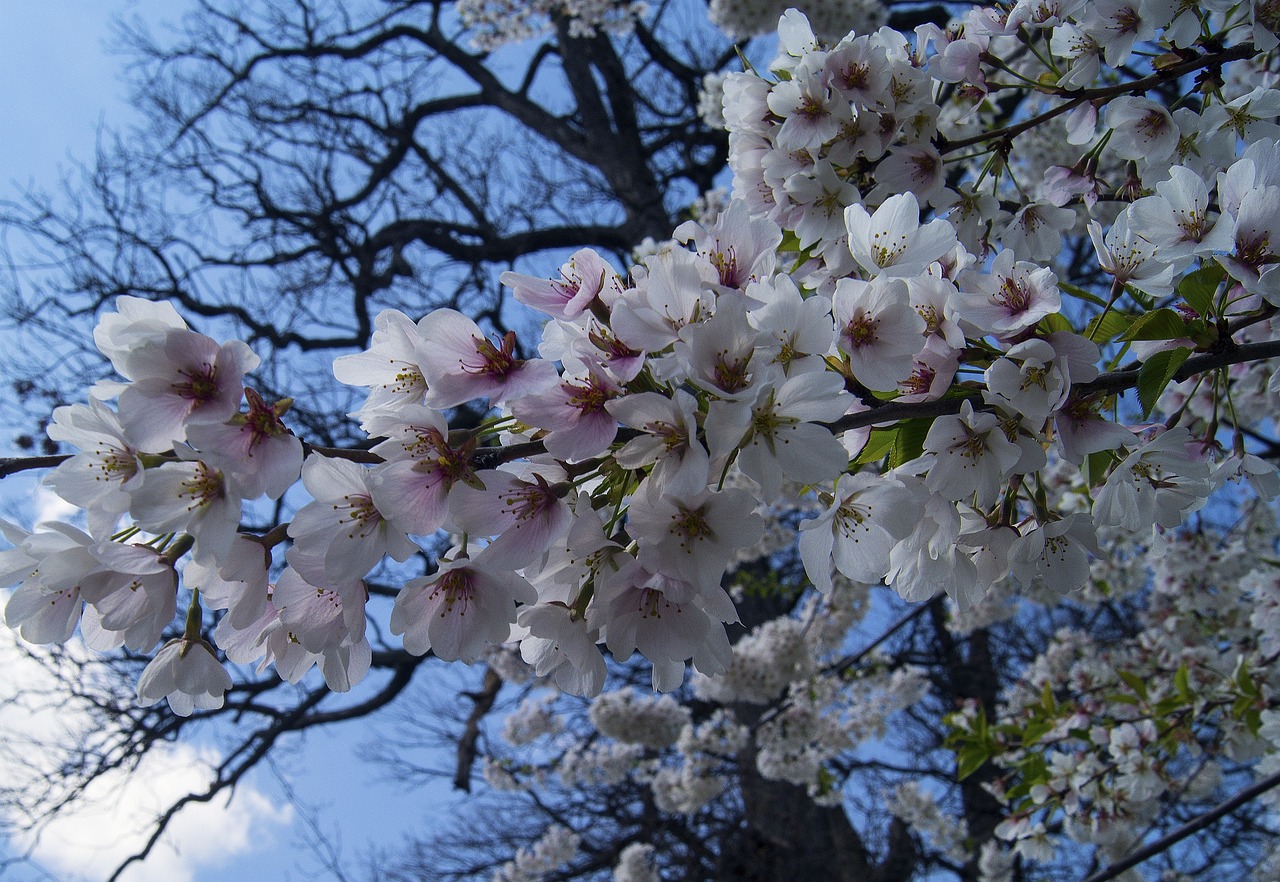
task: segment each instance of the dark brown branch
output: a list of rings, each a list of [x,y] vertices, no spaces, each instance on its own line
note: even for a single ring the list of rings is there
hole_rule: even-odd
[[[467,719],[456,749],[457,762],[453,784],[455,789],[467,792],[471,792],[471,773],[478,755],[478,743],[481,732],[480,723],[492,708],[504,681],[492,667],[487,667],[480,690],[473,692],[464,692],[463,695],[473,701],[474,705]]]

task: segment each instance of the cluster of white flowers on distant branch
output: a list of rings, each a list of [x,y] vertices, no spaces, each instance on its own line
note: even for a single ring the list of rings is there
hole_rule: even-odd
[[[1279,410],[1280,381],[1266,360],[1280,355],[1273,319],[1280,301],[1280,91],[1258,84],[1236,94],[1222,71],[1241,64],[1266,83],[1276,23],[1255,5],[1076,2],[972,10],[949,31],[926,25],[910,36],[883,29],[822,45],[799,12],[784,14],[771,75],[736,73],[723,86],[736,198],[716,215],[685,224],[624,277],[590,248],[575,253],[553,280],[506,272],[515,299],[549,316],[535,358],[449,308],[415,319],[393,310],[378,316],[370,350],[335,361],[337,380],[370,390],[356,417],[376,445],[365,451],[304,450],[283,422],[290,401],[269,403],[243,382],[258,360],[243,342],[219,343],[190,329],[171,306],[122,296],[94,336],[124,381],[97,387],[89,404],[58,408],[49,435],[82,450],[47,476],[52,490],[88,511],[88,532],[62,524],[6,531],[13,544],[0,567],[17,588],[5,617],[31,641],[67,640],[78,624],[91,646],[151,651],[174,620],[179,579],[193,590],[182,638],[143,675],[143,700],[165,693],[178,713],[217,705],[226,688],[201,629],[200,603],[225,611],[211,637],[232,662],[271,665],[292,681],[317,664],[332,689],[347,689],[369,669],[364,576],[387,557],[405,562],[442,528],[460,541],[398,592],[390,625],[410,652],[474,661],[493,644],[517,643],[524,659],[566,691],[596,694],[605,680],[602,644],[618,659],[644,654],[657,690],[679,687],[689,662],[704,676],[726,672],[735,659],[724,629],[738,614],[723,584],[786,483],[807,487],[817,514],[801,523],[800,554],[812,585],[830,592],[834,577],[888,585],[909,601],[947,593],[965,610],[1005,577],[1066,593],[1084,585],[1098,530],[1174,528],[1226,481],[1246,480],[1267,497],[1277,491],[1276,469],[1246,448],[1246,435]],[[300,477],[309,498],[285,529],[259,536],[237,530],[244,500],[282,497]],[[1051,460],[1080,466],[1082,491],[1065,504],[1051,503],[1043,475]],[[1021,146],[1023,136],[1060,126],[1076,160],[1060,166]],[[1055,265],[1066,237],[1088,230],[1097,259]],[[447,412],[482,399],[490,410],[478,427],[450,430]],[[996,98],[1009,91],[1033,95],[1010,123]],[[1187,84],[1172,109],[1148,96]],[[272,549],[288,542],[283,571],[272,568]],[[1143,413],[1117,403],[1132,388]]]

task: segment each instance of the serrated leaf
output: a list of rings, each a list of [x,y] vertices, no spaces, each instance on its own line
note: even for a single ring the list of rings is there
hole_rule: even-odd
[[[1138,397],[1143,409],[1143,418],[1149,416],[1167,385],[1191,354],[1191,350],[1186,347],[1179,347],[1174,349],[1159,351],[1145,361],[1139,370],[1137,381]]]
[[[1141,315],[1120,338],[1127,341],[1140,340],[1171,340],[1187,336],[1187,323],[1175,310],[1163,308]]]
[[[890,429],[873,429],[867,443],[855,459],[855,464],[864,464],[878,461],[886,456],[895,444],[899,430],[898,426]]]
[[[1100,344],[1116,339],[1126,333],[1133,323],[1134,316],[1114,310],[1107,311],[1090,321],[1086,329],[1085,336],[1093,342]]]
[[[1225,277],[1225,269],[1219,264],[1215,262],[1206,265],[1200,269],[1187,275],[1179,282],[1176,292],[1186,303],[1200,315],[1206,317],[1210,316],[1213,310],[1213,299],[1221,282]]]

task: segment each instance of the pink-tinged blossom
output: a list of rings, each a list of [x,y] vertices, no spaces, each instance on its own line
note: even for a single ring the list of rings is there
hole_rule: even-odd
[[[1064,22],[1053,29],[1050,41],[1050,50],[1053,56],[1067,62],[1067,68],[1057,82],[1059,86],[1068,89],[1078,89],[1088,87],[1097,78],[1101,68],[1101,60],[1102,48],[1095,38],[1070,22]]]
[[[1135,44],[1152,40],[1159,29],[1169,22],[1172,17],[1172,5],[1164,0],[1155,3],[1136,0],[1094,0],[1085,7],[1080,26],[1101,48],[1106,62],[1111,68],[1117,68],[1127,61]]]
[[[385,310],[376,315],[370,349],[359,353],[338,357],[333,362],[334,377],[340,382],[348,385],[369,387],[370,393],[362,411],[376,411],[387,407],[394,411],[405,405],[421,404],[428,388],[418,357],[418,349],[422,341],[419,326],[403,313],[396,310]]]
[[[171,330],[186,330],[188,326],[170,302],[155,302],[132,296],[120,296],[115,299],[116,312],[103,314],[93,331],[94,342],[99,351],[110,360],[117,373],[131,379],[126,370],[129,354],[143,347],[161,344]]]
[[[825,595],[833,590],[831,564],[848,579],[868,584],[876,584],[884,578],[890,567],[890,553],[894,545],[913,531],[920,515],[920,505],[899,480],[889,477],[860,472],[839,476],[826,508],[817,518],[801,521],[799,547],[806,573],[815,587]]]
[[[768,218],[752,214],[744,201],[734,198],[708,228],[695,221],[687,221],[675,229],[673,236],[679,242],[692,242],[698,253],[714,266],[718,275],[716,290],[722,293],[742,291],[751,283],[772,276],[782,235],[780,228]]]
[[[628,513],[628,529],[640,544],[640,562],[656,572],[665,572],[683,579],[702,591],[718,588],[733,552],[758,540],[763,531],[763,522],[755,512],[755,501],[746,491],[734,488],[717,492],[691,485],[655,485],[650,481],[649,492],[634,494]]]
[[[573,516],[565,500],[571,488],[565,483],[550,483],[542,473],[532,472],[527,479],[509,471],[487,470],[476,473],[483,489],[465,485],[456,487],[450,496],[450,513],[457,528],[474,538],[497,536],[485,550],[485,560],[493,567],[519,568],[532,563],[568,530]]]
[[[810,175],[794,175],[786,180],[785,187],[787,194],[796,207],[794,230],[801,248],[808,248],[818,243],[839,238],[845,234],[844,214],[846,207],[859,201],[860,195],[856,187],[837,173],[831,160],[819,159]]]
[[[983,392],[984,400],[1018,418],[1024,427],[1034,432],[1040,432],[1050,414],[1062,406],[1070,389],[1070,380],[1053,347],[1045,340],[1035,339],[1015,345],[1001,358],[995,360],[984,373],[987,388]]]
[[[782,125],[774,134],[775,142],[782,151],[817,150],[822,144],[835,138],[842,118],[852,116],[848,101],[834,100],[817,72],[803,66],[796,69],[796,77],[775,84],[770,91],[767,101],[770,110],[782,120]]]
[[[1206,257],[1215,252],[1231,250],[1234,223],[1228,215],[1209,218],[1209,189],[1202,177],[1186,167],[1181,165],[1170,168],[1168,179],[1156,184],[1156,195],[1144,197],[1134,202],[1128,210],[1131,222],[1144,238],[1151,242],[1164,258],[1182,265],[1196,257]]]
[[[1115,285],[1129,285],[1155,297],[1164,297],[1172,293],[1174,268],[1171,261],[1167,260],[1157,247],[1142,237],[1130,227],[1129,208],[1118,215],[1112,226],[1104,236],[1098,222],[1088,224],[1088,231],[1101,267],[1115,278]]]
[[[981,190],[974,189],[972,185],[962,184],[955,191],[958,199],[948,212],[946,219],[955,229],[958,241],[966,248],[976,254],[986,254],[992,249],[990,237],[993,227],[1007,220],[1010,215],[1000,207],[1000,203],[994,194],[985,189]]]
[[[1101,403],[1096,397],[1071,396],[1055,414],[1056,441],[1063,456],[1069,463],[1080,464],[1090,454],[1108,450],[1116,450],[1131,444],[1135,441],[1134,432],[1101,415],[1099,411]]]
[[[915,356],[912,373],[898,383],[898,402],[907,403],[936,400],[942,397],[951,386],[958,368],[960,351],[938,343],[936,338],[926,343],[925,347]]]
[[[604,657],[597,647],[598,629],[591,628],[583,618],[560,603],[540,603],[520,609],[517,618],[518,626],[528,632],[520,642],[520,653],[525,662],[534,666],[535,676],[552,679],[561,690],[574,695],[591,696],[599,694],[603,688],[607,672]]]
[[[1280,115],[1280,90],[1258,86],[1248,93],[1225,103],[1216,103],[1205,108],[1203,115],[1204,130],[1206,134],[1221,130],[1229,131],[1246,143],[1253,143],[1263,139],[1280,139],[1280,126],[1273,121]]]
[[[526,580],[490,560],[486,551],[473,558],[461,557],[442,561],[436,573],[409,581],[397,594],[390,623],[392,633],[403,636],[405,650],[417,656],[431,651],[441,659],[473,662],[488,645],[506,643],[516,620],[517,604],[534,604],[537,599],[536,592]]]
[[[893,194],[907,195],[917,202],[921,200],[936,207],[947,205],[948,192],[945,188],[944,165],[942,157],[936,147],[926,141],[933,133],[935,118],[930,116],[920,122],[928,131],[916,133],[921,142],[892,148],[876,168],[876,185],[866,198],[873,203],[878,199]],[[955,238],[954,230],[943,222],[935,220],[920,229],[927,230],[935,223],[944,223],[944,227],[936,227],[935,232],[941,238],[950,237],[952,245]],[[886,270],[891,275],[903,276],[911,275],[904,269]],[[864,269],[873,271],[859,260]],[[917,247],[922,246],[921,240],[917,238]],[[908,260],[905,254],[900,260]],[[875,241],[871,246],[874,254]]]
[[[1280,243],[1280,186],[1268,186],[1248,191],[1240,201],[1236,222],[1233,252],[1228,255],[1220,255],[1218,259],[1232,277],[1238,280],[1249,293],[1260,295],[1273,305],[1280,304],[1280,275],[1274,272],[1273,267],[1280,258],[1277,254]]]
[[[435,408],[451,408],[478,398],[487,398],[494,404],[514,399],[546,388],[556,381],[557,373],[554,364],[541,359],[524,360],[514,356],[516,339],[514,332],[509,332],[496,347],[472,320],[453,309],[438,309],[419,321],[420,339],[418,357],[428,384],[426,403]]]
[[[756,349],[757,333],[748,320],[743,301],[738,298],[722,298],[708,321],[682,329],[674,348],[675,355],[686,368],[690,380],[720,398],[736,398],[754,393],[753,385],[759,382],[760,365],[753,362]]]
[[[900,279],[878,277],[870,283],[848,278],[838,280],[833,298],[833,313],[838,331],[837,342],[839,350],[847,356],[852,377],[874,391],[889,391],[912,372],[915,354],[924,346],[925,322],[912,306],[906,284]]]
[[[1160,434],[1130,454],[1110,472],[1104,485],[1094,496],[1093,517],[1098,526],[1120,526],[1135,533],[1150,530],[1154,524],[1169,529],[1179,526],[1185,513],[1197,510],[1203,505],[1210,491],[1208,463],[1189,456],[1187,449],[1192,440],[1188,429],[1177,427]]]
[[[199,590],[201,599],[206,607],[225,610],[231,627],[242,630],[249,627],[262,616],[269,605],[270,590],[269,579],[270,553],[259,538],[238,532],[226,556],[199,555],[188,561],[181,572],[184,585]]]
[[[581,588],[606,569],[614,568],[614,558],[622,552],[621,546],[606,535],[604,519],[605,513],[592,508],[590,497],[580,494],[571,507],[573,517],[569,531],[563,540],[548,548],[546,556],[537,567],[526,567],[523,572],[536,589],[540,603],[572,603],[577,597]]]
[[[542,439],[548,453],[560,460],[579,461],[605,452],[616,436],[617,422],[605,407],[607,403],[622,393],[621,388],[602,371],[590,365],[586,365],[572,377],[567,371],[558,384],[540,392],[534,392],[511,403],[511,409],[516,418],[525,425],[546,431]]]
[[[132,382],[120,393],[119,417],[127,437],[137,448],[149,452],[164,452],[186,439],[188,423],[222,423],[238,412],[243,392],[243,377],[260,363],[257,357],[242,341],[230,341],[220,345],[207,336],[185,329],[170,329],[160,340],[151,340],[123,357],[122,374]]]
[[[387,518],[378,508],[373,497],[374,476],[372,472],[351,461],[321,456],[308,457],[302,469],[303,484],[314,499],[296,513],[287,531],[295,541],[295,548],[306,551],[306,567],[314,562],[317,566],[304,572],[306,577],[322,584],[333,581],[347,581],[361,578],[387,555],[401,562],[418,551],[418,546],[408,539],[406,526]]]
[[[996,257],[987,273],[969,272],[961,280],[960,289],[954,301],[956,318],[972,325],[985,334],[991,334],[1001,339],[1008,339],[1035,325],[1043,318],[1060,310],[1061,299],[1057,286],[1057,277],[1049,268],[1022,261],[1016,261],[1014,252],[1005,249]]]
[[[613,331],[617,339],[633,349],[651,352],[660,351],[676,341],[681,329],[692,323],[705,320],[714,310],[714,297],[709,286],[718,283],[719,274],[709,261],[683,249],[669,249],[645,260],[643,277],[637,280],[637,288],[626,291],[615,305],[611,313]]]
[[[314,667],[318,666],[329,689],[336,692],[347,692],[366,675],[371,665],[371,646],[363,635],[317,653],[306,649],[281,621],[275,606],[269,606],[260,619],[248,628],[241,630],[231,629],[229,618],[224,617],[214,632],[215,640],[231,662],[238,664],[250,664],[258,660],[257,672],[262,673],[271,665],[286,682],[297,683]]]
[[[784,477],[804,485],[830,480],[847,466],[848,454],[843,445],[829,430],[815,423],[835,421],[845,414],[853,399],[844,389],[842,377],[827,371],[815,371],[790,377],[780,387],[770,386],[760,390],[754,402],[713,402],[705,424],[705,432],[715,460],[737,448],[737,463],[742,472],[760,484],[760,498],[768,500],[778,498]]]
[[[932,273],[928,273],[906,280],[911,305],[924,321],[927,343],[934,345],[939,351],[964,349],[966,336],[955,320],[953,301],[959,291],[949,279]]]
[[[1089,514],[1077,513],[1045,523],[1036,522],[1033,527],[1020,535],[1010,549],[1010,562],[1013,574],[1027,591],[1035,584],[1044,584],[1061,597],[1085,584],[1090,575],[1089,554],[1101,555]]]
[[[307,578],[303,573],[316,571],[317,562],[306,560],[309,553],[295,547],[286,555],[289,564],[275,584],[271,599],[279,614],[280,620],[295,640],[310,652],[319,653],[360,640],[365,634],[366,621],[365,608],[368,596],[364,583],[358,579],[329,580],[321,582]]]
[[[245,395],[249,408],[247,413],[236,414],[229,422],[192,425],[188,431],[188,441],[201,451],[201,459],[221,470],[236,495],[245,499],[254,499],[263,495],[276,500],[298,481],[304,457],[301,441],[284,425],[281,416],[291,402],[285,401],[269,406],[255,390],[246,387]]]
[[[222,471],[199,460],[191,459],[194,455],[188,448],[180,448],[184,461],[164,463],[148,471],[143,486],[131,495],[130,514],[140,528],[155,533],[185,532],[195,536],[200,553],[221,556],[228,551],[241,519],[241,500],[228,486]]]
[[[1035,28],[1052,28],[1075,16],[1085,4],[1085,0],[1017,0],[1009,12],[1008,21],[1011,27],[1023,24]]]
[[[1077,216],[1073,209],[1058,207],[1046,201],[1029,202],[1018,210],[999,237],[1000,245],[1034,261],[1048,261],[1053,259],[1062,251],[1062,238],[1075,224]]]
[[[693,396],[682,390],[676,390],[672,396],[651,392],[638,393],[608,402],[607,409],[621,424],[644,433],[629,440],[615,455],[616,460],[623,468],[638,469],[653,465],[652,479],[659,482],[706,486],[709,475],[709,455],[697,437],[697,403]]]
[[[614,658],[626,660],[636,649],[653,663],[652,684],[655,691],[671,691],[683,684],[686,662],[691,659],[698,672],[709,675],[724,672],[732,659],[732,653],[720,615],[728,616],[729,622],[738,620],[731,601],[717,583],[705,591],[633,561],[598,585],[599,598],[589,610],[589,623],[599,628]],[[712,601],[714,613],[709,615],[700,602]]]
[[[441,448],[445,453],[436,460],[428,459],[402,460],[377,467],[371,493],[377,510],[396,523],[410,535],[427,536],[444,526],[448,513],[449,493],[459,480],[476,481],[467,457],[446,445]]]
[[[133,650],[148,651],[153,647],[173,620],[176,610],[177,576],[171,561],[151,547],[103,541],[93,547],[92,552],[99,562],[99,568],[80,579],[79,585],[83,598],[89,606],[85,613],[84,635],[91,648],[102,651],[123,645]]]
[[[757,330],[757,343],[763,350],[756,357],[766,357],[788,376],[825,367],[821,358],[830,352],[834,341],[834,320],[831,313],[831,300],[817,294],[804,299],[790,276],[777,275],[766,283],[753,283],[747,290],[747,296],[762,302],[763,306],[749,310],[748,317]]]
[[[871,214],[860,204],[850,205],[845,212],[845,221],[849,236],[849,249],[857,262],[868,274],[902,278],[920,275],[932,263],[942,258],[956,243],[955,229],[946,220],[936,219],[921,225],[919,204],[915,195],[909,192],[889,197]]]
[[[19,584],[5,606],[5,622],[9,627],[18,629],[24,640],[40,644],[65,642],[71,637],[80,619],[83,604],[80,587],[82,579],[102,566],[90,550],[96,542],[91,536],[70,525],[56,522],[46,524],[34,532],[29,532],[0,519],[0,530],[14,547],[0,552],[0,585]]]
[[[581,315],[598,297],[604,304],[611,304],[620,291],[621,284],[617,274],[604,258],[590,248],[583,248],[573,254],[567,262],[560,267],[560,278],[549,280],[513,272],[504,272],[499,279],[502,284],[512,289],[516,300],[554,318],[572,320]]]
[[[76,446],[82,451],[60,465],[45,477],[44,483],[62,498],[88,511],[91,532],[106,533],[129,507],[129,494],[141,486],[144,473],[138,451],[125,437],[117,415],[99,400],[91,398],[87,404],[57,407],[46,431],[51,439]]]
[[[453,485],[460,482],[478,485],[471,459],[477,444],[472,436],[455,444],[450,442],[447,423],[438,411],[419,405],[405,407],[398,416],[372,416],[366,422],[366,430],[374,437],[382,436],[386,439],[373,447],[373,451],[386,459],[387,463],[376,468],[376,475],[371,483],[374,502],[378,509],[412,535],[429,535],[441,527],[447,516],[447,498]]]
[[[840,43],[823,59],[827,85],[844,100],[861,108],[878,109],[887,109],[891,76],[891,65],[884,47],[873,44],[869,36],[861,35]]]
[[[142,672],[137,685],[137,696],[140,707],[150,707],[163,699],[167,700],[173,713],[182,717],[190,716],[195,710],[212,710],[223,706],[225,692],[232,687],[232,679],[217,658],[213,647],[203,640],[189,640],[185,638],[171,640],[159,651]]]
[[[997,416],[990,413],[974,411],[971,403],[967,400],[962,403],[960,414],[938,417],[930,427],[924,443],[924,451],[932,456],[924,485],[931,491],[951,500],[967,500],[972,497],[979,508],[985,508],[995,502],[1001,486],[1021,457],[1019,447],[1007,438]]]
[[[1178,143],[1180,132],[1168,109],[1149,98],[1138,96],[1121,96],[1114,99],[1107,105],[1104,123],[1113,130],[1108,146],[1118,157],[1149,163],[1158,163],[1171,155]]]
[[[1243,453],[1236,453],[1226,459],[1213,470],[1212,483],[1215,488],[1220,487],[1227,480],[1246,481],[1260,499],[1270,500],[1280,494],[1280,474],[1274,464],[1253,454]]]

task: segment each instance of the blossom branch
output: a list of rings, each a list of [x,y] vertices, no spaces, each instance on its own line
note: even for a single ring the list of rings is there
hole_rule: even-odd
[[[1117,877],[1127,870],[1167,850],[1177,843],[1212,824],[1280,784],[1280,771],[1240,791],[1234,796],[1208,811],[1194,818],[1166,835],[1099,872],[1086,878],[1082,882],[1106,882]]]

